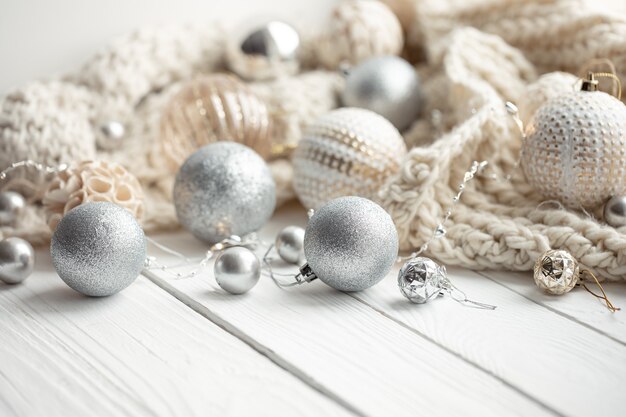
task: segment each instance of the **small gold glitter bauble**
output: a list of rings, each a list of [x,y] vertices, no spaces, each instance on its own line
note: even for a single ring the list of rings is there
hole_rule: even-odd
[[[558,295],[564,294],[572,290],[578,282],[579,278],[579,266],[577,261],[569,252],[562,250],[548,250],[536,261],[534,268],[534,280],[537,286],[546,292],[551,294]]]
[[[396,128],[383,117],[369,110],[354,108],[341,108],[325,114],[312,123],[306,131],[293,156],[294,172],[294,188],[304,207],[316,209],[332,199],[343,196],[358,196],[372,199],[383,184],[392,176],[398,173],[403,159],[406,153],[406,148],[403,139]]]
[[[172,98],[162,114],[160,128],[160,136],[163,153],[170,163],[172,171],[176,171],[187,157],[202,146],[218,141],[234,141],[252,148],[265,159],[271,154],[270,121],[266,104],[260,99],[240,80],[228,74],[214,74],[194,79],[182,88],[180,92]]]
[[[128,210],[140,222],[144,212],[144,196],[142,188],[137,178],[122,166],[114,162],[96,161],[84,161],[72,165],[67,169],[58,173],[47,188],[42,201],[46,211],[48,224],[53,232],[64,215],[74,208],[86,202],[100,202],[104,201],[114,203]]]
[[[539,108],[526,128],[526,138],[522,147],[521,163],[528,182],[547,200],[559,199],[565,206],[575,209],[586,208],[592,209],[601,205],[613,195],[622,195],[626,193],[626,106],[613,96],[599,91],[575,91],[550,100]]]

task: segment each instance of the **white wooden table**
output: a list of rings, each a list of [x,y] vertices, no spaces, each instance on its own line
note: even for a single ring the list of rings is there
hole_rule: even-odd
[[[347,415],[372,416],[449,416],[454,415],[593,416],[626,414],[623,389],[626,384],[626,312],[611,313],[581,288],[563,297],[546,297],[535,288],[530,274],[479,273],[458,269],[449,270],[452,281],[475,299],[498,305],[495,311],[466,308],[446,297],[421,306],[408,303],[396,289],[397,266],[382,283],[364,292],[352,294],[338,292],[317,281],[283,290],[266,277],[247,295],[235,296],[225,293],[215,284],[211,266],[194,278],[178,280],[162,272],[140,276],[133,285],[113,297],[98,299],[83,297],[66,286],[54,273],[47,250],[38,250],[36,273],[20,286],[0,286],[0,416],[242,416]],[[306,224],[305,210],[294,203],[279,210],[259,236],[269,242],[285,224]],[[192,256],[201,256],[206,248],[185,231],[155,237],[158,241]],[[614,283],[606,289],[616,305],[626,307],[626,286]],[[166,264],[179,262],[151,246],[149,252]]]

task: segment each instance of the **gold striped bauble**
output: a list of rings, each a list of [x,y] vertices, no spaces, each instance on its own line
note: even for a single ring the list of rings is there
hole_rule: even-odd
[[[268,158],[271,152],[270,129],[270,118],[265,103],[259,98],[240,80],[230,74],[213,74],[196,78],[184,86],[179,93],[174,96],[165,108],[161,118],[160,137],[163,154],[171,164],[171,170],[176,171],[189,155],[201,147],[217,141],[233,141],[249,146],[264,158]]]
[[[316,209],[331,199],[343,196],[359,196],[372,199],[383,184],[392,176],[398,173],[403,159],[406,153],[406,147],[402,137],[396,128],[383,117],[369,110],[353,108],[341,108],[323,115],[308,127],[293,156],[294,174],[294,188],[304,207]]]

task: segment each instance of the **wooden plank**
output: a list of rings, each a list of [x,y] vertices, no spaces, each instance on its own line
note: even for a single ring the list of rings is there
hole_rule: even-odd
[[[472,299],[497,305],[496,311],[479,310],[462,306],[449,298],[434,300],[424,306],[408,303],[398,292],[395,277],[390,277],[376,287],[354,296],[387,316],[413,329],[511,385],[560,414],[571,416],[612,415],[620,414],[623,409],[623,394],[621,389],[626,383],[626,346],[539,305],[495,282],[471,271],[454,268],[448,271],[452,281]],[[597,315],[609,323],[617,318],[610,314],[602,314],[602,306],[587,298],[582,300],[567,299],[573,309],[591,306],[601,313]],[[527,279],[524,291],[533,292],[534,284]]]
[[[267,353],[278,363],[300,377],[333,393],[363,415],[380,416],[405,416],[426,415],[433,416],[466,415],[497,416],[524,413],[528,415],[555,415],[507,384],[435,344],[426,337],[391,320],[346,294],[331,289],[320,282],[284,289],[277,288],[268,278],[264,278],[250,293],[240,296],[227,295],[214,283],[212,271],[208,270],[196,277],[182,280],[173,280],[158,272],[155,281],[190,306]],[[263,239],[271,241],[281,227],[287,224],[302,224],[306,222],[303,209],[286,208],[260,233]],[[199,256],[204,248],[187,233],[157,238],[160,242],[192,256]],[[175,262],[162,253],[160,261]],[[445,315],[438,320],[440,326],[445,326]]]
[[[0,286],[0,416],[64,416],[83,415],[166,416],[309,415],[352,415],[234,337],[179,302],[143,277],[122,293],[108,298],[98,299],[83,297],[65,286],[52,270],[47,252],[38,251],[36,273],[20,286]]]

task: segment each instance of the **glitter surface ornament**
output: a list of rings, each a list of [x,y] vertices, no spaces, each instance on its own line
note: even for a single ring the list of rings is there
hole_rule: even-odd
[[[233,76],[225,74],[214,74],[194,79],[184,86],[180,92],[172,98],[162,114],[160,128],[160,137],[163,153],[174,172],[189,155],[204,145],[219,141],[234,141],[250,147],[266,159],[271,153],[270,130],[270,120],[265,103],[260,99],[243,83]]]
[[[601,206],[612,196],[626,194],[626,106],[616,98],[603,92],[597,91],[597,82],[591,74],[589,79],[583,81],[583,90],[563,95],[549,101],[538,109],[526,128],[526,137],[522,148],[521,163],[528,182],[547,200],[557,199],[569,208],[576,209],[584,208],[591,209]]]
[[[399,272],[398,279],[398,285],[401,292],[406,298],[415,303],[422,304],[439,295],[442,290],[442,282],[444,281],[446,274],[445,268],[440,266],[431,259],[423,257],[416,257],[408,260],[402,267]]]
[[[309,282],[314,276],[333,288],[343,291],[359,291],[370,287],[382,280],[392,267],[398,254],[398,235],[391,217],[378,205],[367,199],[353,196],[334,199],[315,212],[306,229],[304,240],[304,251],[307,262],[301,269],[301,275]]]
[[[551,294],[558,295],[564,294],[572,290],[578,282],[579,278],[579,266],[577,261],[571,254],[566,251],[560,250],[549,250],[538,259],[534,267],[534,279],[537,286],[546,292]]]
[[[419,79],[414,67],[403,59],[395,56],[383,56],[371,58],[348,70],[345,87],[341,98],[344,106],[363,108],[376,112],[390,121],[395,127],[401,131],[409,127],[416,119],[420,111],[421,97]]]
[[[108,202],[90,202],[76,207],[64,216],[53,235],[51,245],[51,254],[54,267],[61,279],[74,290],[89,296],[107,296],[117,293],[132,283],[138,276],[146,260],[146,239],[143,231],[136,219],[126,210],[115,204]]]
[[[322,116],[309,126],[293,156],[294,172],[294,188],[304,207],[316,209],[326,202],[341,196],[354,195],[373,199],[381,186],[391,177],[399,172],[402,160],[406,154],[406,148],[403,139],[395,127],[383,117],[369,110],[352,108],[342,108],[330,112]]]
[[[219,142],[206,146],[193,153],[184,163],[177,174],[173,194],[173,198],[179,222],[199,239],[211,243],[215,243],[234,235],[242,236],[257,230],[267,222],[274,211],[276,200],[276,187],[268,167],[261,157],[251,149],[241,144],[230,142]]]
[[[287,226],[279,232],[276,238],[275,243],[276,250],[281,259],[285,262],[295,264],[304,262],[304,241],[305,231],[303,228],[296,226]]]

